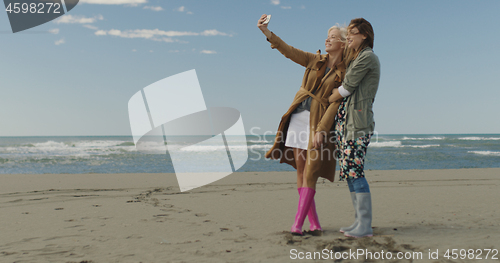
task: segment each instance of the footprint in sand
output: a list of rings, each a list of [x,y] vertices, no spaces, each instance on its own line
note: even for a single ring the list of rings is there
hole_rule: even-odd
[[[200,217],[204,217],[208,215],[207,213],[196,213],[195,216]]]
[[[153,217],[165,217],[170,215],[167,214],[159,214],[157,215],[153,215]]]

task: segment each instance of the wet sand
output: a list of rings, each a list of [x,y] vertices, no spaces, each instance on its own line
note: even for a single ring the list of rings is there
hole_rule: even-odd
[[[67,174],[0,175],[0,262],[249,262],[311,262],[315,260],[293,260],[300,256],[318,256],[326,248],[333,256],[358,249],[376,253],[401,252],[417,256],[421,251],[423,259],[412,258],[414,262],[500,262],[485,258],[487,249],[500,249],[500,213],[499,198],[500,168],[489,169],[366,171],[372,192],[374,237],[358,239],[346,238],[337,230],[352,223],[354,215],[349,193],[345,182],[318,181],[316,199],[318,213],[324,232],[323,236],[292,237],[288,232],[294,220],[298,198],[294,172],[252,172],[236,173],[209,185],[180,194],[174,174]],[[443,256],[447,249],[474,249],[476,258],[480,248],[483,260],[447,259]],[[364,262],[365,256],[345,259],[336,262]],[[371,262],[412,262],[408,260],[391,260],[375,259]],[[429,259],[429,251],[438,253],[438,259]],[[307,218],[303,229],[308,230]]]

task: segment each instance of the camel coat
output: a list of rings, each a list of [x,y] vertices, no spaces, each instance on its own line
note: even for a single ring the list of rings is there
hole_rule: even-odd
[[[346,68],[343,62],[339,63],[334,69],[332,69],[325,75],[328,54],[321,55],[319,51],[315,54],[303,51],[290,46],[273,33],[271,38],[267,40],[271,43],[271,48],[275,48],[279,51],[286,57],[306,68],[301,86],[287,112],[283,115],[278,128],[274,144],[270,150],[266,153],[265,157],[278,160],[282,163],[287,163],[297,169],[292,148],[286,147],[285,144],[290,118],[293,112],[299,105],[303,101],[309,97],[313,98],[311,102],[310,113],[310,134],[308,148],[308,153],[306,159],[306,178],[311,178],[310,176],[317,178],[321,176],[333,182],[335,173],[336,161],[334,152],[336,148],[335,143],[334,122],[338,109],[340,103],[336,102],[329,105],[328,99],[334,88],[338,88],[341,84],[345,74]],[[319,149],[313,149],[313,140],[315,132],[325,132],[327,142]]]

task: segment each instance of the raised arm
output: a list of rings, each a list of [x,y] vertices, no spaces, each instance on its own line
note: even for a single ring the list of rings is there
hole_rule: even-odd
[[[258,21],[258,27],[262,32],[268,39],[271,38],[271,32],[268,28],[268,24],[263,24],[263,23],[266,19],[267,15],[265,14],[264,13]]]

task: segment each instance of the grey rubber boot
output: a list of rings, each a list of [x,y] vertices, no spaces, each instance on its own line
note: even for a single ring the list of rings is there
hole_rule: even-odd
[[[351,226],[347,227],[342,227],[340,228],[340,232],[343,233],[347,231],[351,231],[352,230],[357,226],[358,222],[358,216],[356,204],[357,204],[356,194],[355,192],[351,192],[351,197],[355,213],[355,220],[353,224]]]
[[[372,214],[371,193],[356,193],[357,204],[358,224],[353,230],[344,232],[344,235],[350,237],[356,237],[356,238],[368,236],[373,236],[373,231],[371,226],[372,220]]]

